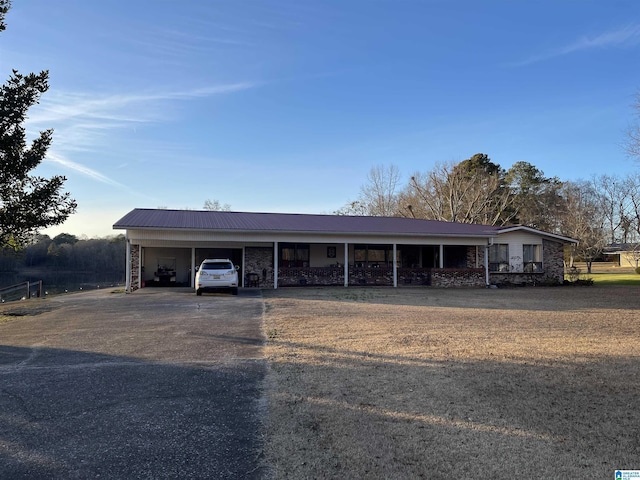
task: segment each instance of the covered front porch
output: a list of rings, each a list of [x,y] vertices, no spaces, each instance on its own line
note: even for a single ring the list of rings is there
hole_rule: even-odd
[[[487,245],[422,245],[366,243],[305,243],[299,242],[229,243],[170,246],[165,242],[154,241],[143,245],[128,245],[127,268],[128,290],[151,286],[194,286],[195,269],[204,258],[230,258],[239,268],[241,286],[267,288],[319,286],[385,286],[389,287],[416,286],[450,287],[463,286],[484,286],[488,284],[488,265],[485,261]],[[165,271],[172,274],[166,279],[161,275]]]
[[[429,245],[353,243],[335,244],[275,242],[271,253],[263,249],[261,262],[257,260],[250,246],[245,249],[246,257],[254,257],[245,264],[245,276],[256,272],[262,279],[262,286],[269,288],[311,286],[481,286],[487,285],[487,269],[484,261],[486,244],[466,245]],[[263,265],[267,263],[277,267],[270,273],[265,267],[255,270],[255,265]],[[273,255],[273,260],[264,257]]]

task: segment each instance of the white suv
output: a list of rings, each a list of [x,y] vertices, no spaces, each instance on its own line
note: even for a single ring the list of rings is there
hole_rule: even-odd
[[[238,273],[230,259],[205,259],[197,270],[195,281],[196,294],[201,295],[203,291],[229,290],[234,295],[238,295]]]

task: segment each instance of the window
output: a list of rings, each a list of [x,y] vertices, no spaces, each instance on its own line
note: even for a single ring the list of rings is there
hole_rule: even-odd
[[[207,263],[203,263],[202,268],[204,270],[233,270],[234,266],[229,262],[205,262]]]
[[[391,266],[393,262],[393,250],[391,246],[385,245],[366,245],[358,244],[354,246],[354,258],[356,267],[380,267]]]
[[[523,245],[523,266],[525,272],[542,272],[542,266],[541,245],[537,244],[530,244],[528,245]]]
[[[489,271],[494,272],[509,272],[509,248],[508,244],[494,244],[489,247]]]
[[[282,243],[280,246],[279,262],[281,267],[309,267],[310,249],[309,244],[302,244]]]
[[[443,248],[443,264],[444,268],[467,268],[468,266],[467,261],[467,246],[457,246],[445,245]]]

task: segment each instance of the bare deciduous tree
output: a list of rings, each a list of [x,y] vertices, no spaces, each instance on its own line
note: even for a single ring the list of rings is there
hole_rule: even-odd
[[[491,225],[505,225],[515,216],[513,197],[505,181],[504,172],[498,165],[491,163],[485,154],[478,154],[458,164],[452,162],[436,164],[435,168],[425,174],[418,173],[411,177],[409,184],[401,196],[405,216],[463,223],[477,223]]]
[[[205,210],[216,211],[230,211],[232,207],[228,204],[221,204],[219,200],[213,200],[207,199],[204,203],[203,207]]]
[[[562,234],[578,240],[578,244],[574,248],[572,253],[586,262],[588,273],[591,273],[592,262],[601,255],[606,246],[605,223],[605,217],[600,207],[596,192],[591,183],[587,182],[565,182],[561,193],[565,203],[564,214],[562,220]]]
[[[626,151],[628,155],[639,160],[640,160],[640,90],[636,95],[634,104],[632,106],[635,111],[635,114],[637,118],[635,122],[630,125],[627,131],[627,140],[625,146]]]
[[[609,243],[623,242],[626,243],[629,236],[630,195],[632,186],[628,180],[615,175],[603,174],[592,179],[592,186],[600,209],[604,218],[604,226],[607,239]]]
[[[398,216],[399,212],[398,202],[399,200],[397,192],[400,181],[400,172],[397,166],[393,165],[386,166],[382,165],[378,165],[371,168],[367,176],[366,183],[360,187],[360,193],[358,199],[347,204],[335,213],[343,215],[374,216]]]
[[[627,177],[627,184],[628,206],[625,212],[626,216],[623,224],[625,228],[625,242],[630,241],[640,243],[640,172],[637,172]]]

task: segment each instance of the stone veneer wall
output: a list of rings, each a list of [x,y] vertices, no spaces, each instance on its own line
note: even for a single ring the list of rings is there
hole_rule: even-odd
[[[248,273],[256,273],[259,275],[261,288],[273,288],[274,286],[273,278],[274,274],[273,265],[274,263],[273,248],[269,247],[245,247],[245,254],[244,277],[246,279]]]
[[[546,277],[551,280],[555,280],[559,283],[563,283],[564,279],[564,244],[560,242],[554,242],[549,240],[543,239],[543,256],[544,254],[543,263]]]
[[[467,246],[467,268],[484,268],[484,258],[485,250],[484,246]],[[477,256],[477,266],[476,263],[476,254]]]
[[[367,268],[355,267],[349,266],[349,278],[348,282],[350,286],[373,286],[377,285],[382,286],[393,286],[393,268]]]
[[[140,288],[140,245],[130,245],[131,257],[131,266],[130,291],[134,291]]]
[[[485,287],[485,271],[481,268],[473,268],[461,269],[447,268],[445,269],[433,269],[431,273],[431,285],[434,287]],[[474,252],[474,265],[475,263],[475,250]]]
[[[342,267],[338,268],[318,268],[309,267],[305,268],[279,268],[278,281],[280,287],[293,286],[304,286],[308,285],[323,286],[337,286],[344,285],[344,270]]]

